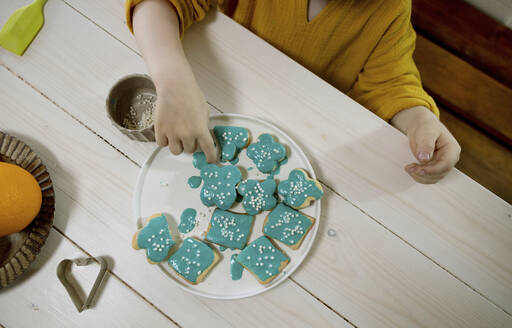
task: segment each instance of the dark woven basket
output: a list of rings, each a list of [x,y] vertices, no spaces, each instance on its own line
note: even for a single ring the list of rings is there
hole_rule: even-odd
[[[0,132],[0,162],[5,162],[17,165],[23,168],[32,174],[39,184],[42,192],[42,205],[38,215],[23,231],[0,238],[0,289],[8,285],[24,273],[36,257],[45,243],[48,236],[51,230],[54,216],[54,211],[55,197],[52,182],[49,173],[39,157],[25,143],[10,135]]]

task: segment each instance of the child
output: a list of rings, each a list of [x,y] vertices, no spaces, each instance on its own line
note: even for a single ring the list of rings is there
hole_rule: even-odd
[[[238,22],[258,35],[409,136],[411,151],[420,162],[407,165],[404,169],[417,181],[423,183],[435,183],[445,176],[459,159],[460,147],[449,131],[438,119],[439,112],[433,100],[422,88],[418,71],[412,59],[415,43],[415,34],[410,22],[411,0],[219,0],[218,8]],[[133,32],[156,86],[158,96],[155,117],[156,142],[161,146],[168,146],[173,154],[190,153],[199,145],[205,153],[209,162],[215,161],[215,149],[208,127],[208,111],[205,99],[196,81],[182,49],[180,38],[188,26],[204,17],[212,4],[210,0],[126,0],[127,24]]]

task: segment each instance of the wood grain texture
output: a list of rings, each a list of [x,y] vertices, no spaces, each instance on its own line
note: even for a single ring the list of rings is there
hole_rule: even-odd
[[[512,66],[510,62],[512,55],[512,29],[496,21],[463,0],[453,0],[449,1],[439,0],[412,0],[412,21],[416,30],[481,70],[512,88]]]
[[[0,69],[0,80],[7,82],[8,87],[0,91],[0,100],[6,105],[0,108],[0,115],[10,115],[9,130],[23,131],[26,139],[37,140],[40,152],[51,167],[56,186],[57,207],[55,225],[92,254],[111,256],[115,273],[183,327],[195,327],[202,322],[214,327],[239,326],[242,319],[245,326],[259,327],[262,321],[272,321],[276,326],[351,327],[347,323],[290,280],[263,295],[237,301],[216,301],[193,296],[177,287],[156,267],[147,264],[144,255],[131,250],[130,241],[136,226],[130,208],[131,192],[138,169],[135,165],[4,69]],[[320,235],[308,260],[295,276],[296,281],[357,325],[400,327],[443,326],[466,327],[469,319],[475,325],[484,326],[489,323],[497,327],[506,327],[512,323],[512,318],[471,290],[340,197],[327,191]],[[326,237],[326,228],[337,230],[337,238]],[[190,315],[190,309],[194,309],[194,316]],[[69,149],[81,149],[80,153]]]
[[[359,327],[467,327],[506,326],[511,324],[511,317],[507,316],[500,322],[494,321],[501,316],[498,307],[491,313],[481,308],[482,304],[474,302],[469,288],[465,287],[453,291],[453,279],[446,279],[446,271],[428,261],[418,261],[419,253],[398,239],[393,234],[374,222],[362,212],[347,202],[340,202],[332,191],[326,188],[324,201],[322,222],[315,247],[301,270],[294,274],[294,279],[302,285],[313,290],[334,308],[339,309],[350,315],[350,320]],[[337,233],[333,238],[326,233],[331,228]]]
[[[508,148],[445,109],[441,108],[441,120],[449,129],[461,145],[462,150],[459,162],[456,167],[479,183],[498,195],[506,201],[512,204],[512,165],[512,151]]]
[[[383,225],[503,308],[512,310],[512,269],[511,240],[507,237],[512,233],[511,206],[459,172],[454,171],[439,184],[431,186],[415,184],[401,169],[414,160],[409,152],[407,138],[368,111],[305,70],[256,37],[251,35],[221,15],[211,15],[203,25],[197,25],[189,31],[185,41],[186,49],[207,99],[217,107],[229,112],[253,114],[280,124],[282,128],[299,142],[313,161],[320,178]]]
[[[137,230],[131,207],[132,193],[139,168],[110,146],[4,68],[0,68],[0,80],[7,86],[0,89],[0,101],[4,102],[0,109],[0,114],[10,118],[8,122],[0,121],[0,129],[23,136],[24,140],[30,141],[47,164],[55,183],[57,203],[54,225],[91,254],[110,256],[113,262],[112,271],[180,325],[184,327],[196,327],[200,325],[219,327],[237,327],[242,317],[245,327],[259,327],[262,321],[271,321],[282,327],[313,326],[332,327],[351,327],[347,322],[293,282],[288,281],[266,293],[239,302],[211,300],[190,294],[173,283],[157,266],[149,265],[143,252],[137,252],[131,248],[131,236]]]
[[[512,146],[512,89],[502,84],[451,53],[418,34],[414,57],[422,78],[424,86],[440,104],[464,117],[468,120],[492,134],[510,146]]]
[[[132,216],[124,207],[119,207],[118,203],[128,203],[130,199],[124,184],[129,176],[135,175],[114,151],[107,152],[102,146],[97,146],[98,156],[87,147],[77,155],[86,163],[87,172],[99,172],[98,180],[90,179],[98,174],[86,174],[77,169],[73,169],[73,160],[67,152],[67,146],[48,142],[60,160],[66,163],[59,163],[58,185],[62,185],[66,193],[59,197],[71,196],[66,199],[66,203],[72,203],[72,199],[77,199],[77,206],[70,206],[76,211],[83,212],[83,217],[67,223],[64,218],[59,219],[66,228],[66,232],[79,242],[95,250],[100,249],[115,249],[116,259],[123,266],[120,270],[123,276],[128,275],[131,279],[136,280],[134,276],[153,276],[150,266],[141,267],[137,272],[126,272],[129,262],[132,269],[135,258],[130,250],[126,250],[126,246],[119,247],[114,245],[121,244],[125,238],[129,239],[131,226],[126,217]],[[350,319],[354,318],[361,322],[381,322],[385,324],[411,322],[419,327],[424,322],[438,322],[431,319],[433,313],[440,310],[440,306],[435,304],[440,301],[442,306],[459,314],[439,320],[453,323],[463,327],[466,321],[457,319],[465,316],[459,312],[461,308],[454,304],[448,294],[465,295],[472,301],[465,303],[464,312],[483,311],[482,318],[492,318],[497,326],[507,322],[508,317],[437,267],[414,250],[412,260],[408,263],[408,267],[429,267],[429,271],[439,272],[443,274],[415,278],[416,272],[407,272],[406,277],[412,281],[419,279],[424,279],[427,285],[435,286],[440,278],[448,286],[452,285],[453,289],[443,290],[447,295],[440,294],[441,301],[433,299],[431,304],[428,290],[408,297],[408,289],[416,290],[412,284],[403,289],[387,289],[383,286],[374,284],[375,278],[369,275],[349,275],[353,280],[347,281],[347,285],[355,285],[358,281],[358,287],[362,289],[361,293],[369,295],[359,300],[349,293],[347,297],[344,290],[320,289],[315,287],[316,281],[311,278],[301,278],[300,283],[324,299],[329,299],[330,306],[334,306]],[[173,301],[187,295],[179,290],[173,290],[171,294],[163,286],[167,287],[165,283],[158,286],[148,286],[142,282],[137,282],[136,287],[146,295],[149,291],[150,299],[163,308],[170,307],[168,295],[173,294]],[[224,302],[211,302],[207,300],[199,299],[210,308],[214,308],[220,311],[230,311],[230,318],[234,321],[241,318],[243,312],[239,312],[240,304],[248,310],[254,310],[250,299],[232,303],[237,305],[226,307]],[[409,246],[399,241],[388,232],[387,237],[394,241],[387,252],[388,256],[394,257],[394,263],[400,263],[401,254],[411,252]],[[22,76],[30,83],[35,83],[38,88],[43,88],[45,93],[53,98],[59,96],[57,92],[51,88],[46,88],[44,83],[40,83],[40,77],[32,71],[26,71]],[[377,304],[382,301],[373,297],[377,292],[397,300],[408,307],[402,312],[398,311],[388,304],[383,306]],[[79,133],[75,138],[76,130],[81,131],[85,129],[78,127],[73,127],[73,131],[63,131],[59,133],[72,133],[74,148],[82,149],[83,144],[94,144],[91,139]],[[84,105],[69,95],[64,95],[62,99],[68,98],[74,101],[73,106],[63,108],[68,111],[72,110],[79,114]],[[340,266],[328,267],[329,276],[338,279],[339,273],[347,269],[343,262]],[[85,69],[92,69],[98,60],[106,60],[105,66],[109,63],[107,58],[93,56],[87,58],[91,63]],[[128,155],[132,158],[144,158],[144,152],[139,153],[139,149],[128,149]],[[37,132],[38,137],[45,140],[52,139],[66,140],[69,136],[58,134],[59,138],[53,138],[45,137],[45,132]],[[55,70],[52,78],[68,84],[72,82]],[[314,262],[313,259],[321,260],[321,256],[312,256],[310,261],[313,269],[323,268],[322,262]],[[394,281],[393,276],[388,269],[384,269],[380,274],[385,281]],[[345,313],[343,304],[355,304],[357,311]],[[29,60],[44,60],[45,51],[40,51]],[[89,74],[79,76],[84,82],[84,86],[88,80],[92,85],[93,80]],[[92,113],[84,113],[80,115],[95,115],[99,117],[104,114],[99,110],[91,110]],[[98,133],[105,135],[112,128],[105,124]],[[412,319],[408,321],[396,318],[397,314],[402,316],[407,312]],[[64,120],[50,124],[60,126],[74,125]],[[92,39],[102,42],[100,35],[88,31]],[[345,252],[364,255],[357,251],[357,247],[352,248],[348,247]],[[56,84],[61,93],[70,92],[61,84]],[[425,299],[432,309],[432,313],[422,310],[425,306]],[[332,251],[332,245],[329,244],[322,249],[322,253]],[[72,52],[78,45],[70,40],[69,47]],[[68,73],[76,68],[72,63],[67,63]],[[91,241],[91,236],[97,236],[100,246]],[[106,186],[101,181],[105,175],[110,177]],[[36,122],[30,122],[18,127],[25,129]],[[181,322],[189,323],[184,315],[178,315]],[[99,107],[100,99],[94,102],[95,106],[88,104],[93,109]],[[283,300],[267,303],[277,307]],[[214,320],[210,325],[223,324],[222,320]],[[83,58],[78,58],[83,66],[89,62]],[[371,248],[365,240],[361,249]],[[102,195],[108,195],[108,202],[102,200]],[[91,232],[86,236],[82,233],[86,228]],[[92,97],[86,93],[87,99],[95,99],[100,97]],[[174,304],[171,306],[180,308],[184,305]],[[130,56],[126,52],[122,52],[118,55]],[[401,247],[403,251],[396,251],[394,247]],[[283,293],[282,288],[278,288],[280,297]],[[68,176],[77,180],[68,182]],[[50,66],[46,69],[53,71],[55,67]],[[336,201],[340,202],[341,197],[335,196]],[[386,262],[382,262],[381,267],[386,268]],[[106,161],[102,157],[116,159]],[[378,226],[375,222],[367,219],[372,224]],[[314,324],[318,323],[319,318],[315,318]],[[127,146],[120,143],[116,147]],[[107,203],[111,203],[113,208],[109,208]],[[108,233],[104,233],[105,229],[110,229]],[[416,260],[423,264],[416,265]],[[51,123],[46,120],[43,125]],[[141,264],[145,261],[141,256]],[[19,124],[26,120],[20,119]],[[40,103],[36,108],[42,108]],[[380,238],[376,240],[384,240],[387,238]],[[366,314],[371,309],[371,315]],[[14,112],[23,112],[23,110],[18,110]],[[396,258],[394,254],[400,254]],[[81,170],[84,165],[80,164]],[[166,293],[165,297],[160,295]],[[269,301],[258,301],[264,303]]]
[[[512,28],[512,2],[505,0],[465,0],[469,3],[480,10],[498,21],[503,23],[510,28]]]
[[[178,327],[132,291],[119,280],[107,273],[93,307],[81,313],[77,311],[66,291],[57,278],[56,273],[56,267],[61,260],[68,258],[88,257],[56,231],[52,231],[48,238],[45,246],[27,273],[12,285],[2,290],[0,300],[0,320],[5,327],[92,327],[92,323],[104,327],[126,327],[128,322],[133,326],[146,327]],[[92,265],[71,271],[84,290],[91,287],[95,279],[100,266]]]
[[[409,153],[405,137],[369,112],[224,16],[211,13],[204,23],[195,25],[186,35],[184,44],[196,75],[208,100],[217,107],[229,112],[251,114],[276,122],[301,145],[309,155],[321,179],[382,224],[463,281],[503,308],[512,310],[511,244],[510,237],[512,229],[511,206],[457,171],[452,172],[443,182],[433,186],[416,185],[402,170],[403,166],[414,159]],[[104,116],[102,101],[113,77],[144,69],[140,58],[133,57],[131,52],[85,23],[76,24],[81,18],[55,3],[53,23],[50,19],[46,27],[48,32],[39,38],[50,46],[32,48],[21,64],[8,54],[1,58],[17,73],[80,119],[86,118],[87,125],[135,160],[143,160],[148,153],[146,146],[132,145],[125,139],[115,137]],[[132,37],[123,25],[122,15],[102,21],[104,9],[94,1],[82,2],[69,2],[85,15],[125,44],[133,44]],[[109,53],[90,52],[80,53],[85,39],[98,46],[109,44]],[[60,26],[69,21],[75,23],[74,34],[60,32]],[[67,50],[69,54],[61,55],[58,64],[52,60],[56,51],[51,49]],[[122,12],[122,1],[107,3]],[[68,86],[78,84],[81,88],[79,93]],[[84,105],[83,98],[89,101],[87,111],[81,109]],[[81,81],[75,81],[72,76],[81,76]],[[66,73],[59,70],[60,66],[66,66]]]

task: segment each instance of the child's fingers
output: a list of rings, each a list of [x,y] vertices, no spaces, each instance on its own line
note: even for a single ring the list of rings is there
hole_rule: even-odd
[[[450,143],[443,146],[436,154],[435,159],[432,163],[428,163],[423,169],[427,175],[440,175],[448,173],[455,165],[459,158],[459,153],[460,153],[458,144],[454,143]]]
[[[437,182],[443,178],[444,176],[443,174],[439,175],[428,174],[423,170],[423,166],[419,165],[415,163],[411,163],[413,164],[410,164],[405,167],[405,171],[416,181],[423,184],[432,184]]]
[[[458,160],[460,148],[456,142],[452,143],[448,143],[444,145],[434,153],[433,160],[425,164],[420,164],[412,163],[406,166],[405,169],[415,180],[421,183],[434,183],[444,178],[454,166]]]
[[[204,153],[208,162],[211,163],[216,161],[216,152],[214,144],[212,137],[209,133],[205,133],[198,139],[199,145]]]
[[[416,181],[423,184],[434,184],[441,180],[444,176],[428,176],[430,175],[424,176],[416,174],[411,174],[411,177]]]
[[[181,154],[183,151],[183,146],[180,140],[176,137],[171,137],[169,140],[169,148],[172,154],[177,155]]]
[[[411,150],[420,163],[425,163],[429,161],[433,158],[433,154],[435,150],[436,142],[439,137],[441,133],[439,129],[435,127],[429,126],[420,127],[413,132],[409,138]]]
[[[160,147],[164,147],[168,145],[168,140],[165,134],[159,133],[159,131],[155,131],[155,138],[156,142]]]
[[[191,153],[195,151],[196,145],[196,139],[194,138],[190,138],[182,138],[183,149],[185,153]]]

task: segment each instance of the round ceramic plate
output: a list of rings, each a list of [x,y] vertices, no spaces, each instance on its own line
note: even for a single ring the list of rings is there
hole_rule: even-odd
[[[187,237],[203,238],[214,208],[208,208],[200,202],[200,188],[194,189],[189,187],[187,181],[189,177],[199,175],[199,171],[192,164],[192,155],[184,154],[177,156],[172,155],[167,148],[157,148],[145,163],[139,174],[134,195],[134,210],[137,223],[137,228],[141,228],[145,219],[155,213],[164,213],[178,245]],[[276,245],[290,257],[291,261],[273,281],[265,285],[260,284],[252,274],[245,269],[240,280],[232,281],[230,273],[230,256],[240,251],[227,249],[220,253],[222,258],[201,283],[194,285],[190,284],[177,275],[165,261],[158,265],[173,281],[186,290],[201,296],[219,299],[236,299],[256,295],[276,286],[287,279],[297,268],[306,257],[312,245],[318,230],[321,207],[320,201],[316,201],[310,206],[300,211],[315,218],[316,223],[296,251],[275,240]],[[290,171],[296,168],[304,168],[312,177],[316,178],[310,163],[304,153],[293,140],[281,130],[268,122],[249,116],[230,114],[212,115],[209,128],[219,125],[239,126],[247,128],[250,132],[253,143],[262,133],[269,133],[287,148],[288,163],[282,166],[280,172],[274,177],[279,181],[286,179]],[[238,165],[244,178],[264,180],[267,175],[259,172],[248,157],[245,148],[239,155]],[[197,212],[197,226],[188,234],[178,234],[177,229],[182,211],[187,208],[194,208]],[[263,223],[269,211],[265,211],[256,216],[249,242],[261,236]],[[230,210],[241,213],[245,212],[240,203]]]

